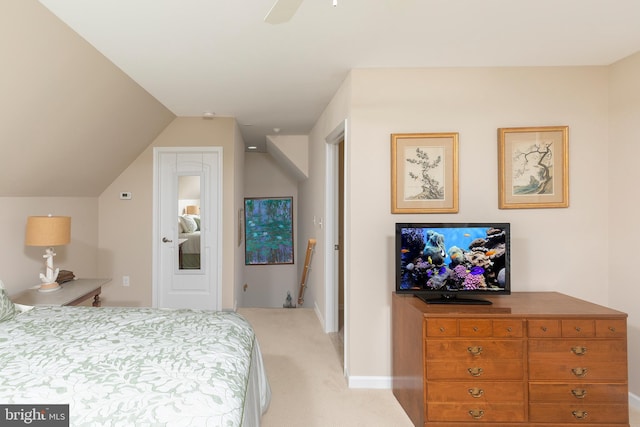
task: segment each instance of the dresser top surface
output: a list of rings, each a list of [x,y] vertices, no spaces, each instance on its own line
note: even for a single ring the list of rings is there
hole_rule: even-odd
[[[556,292],[515,292],[509,295],[493,296],[482,296],[482,298],[491,301],[491,305],[438,304],[428,304],[411,294],[393,294],[393,298],[397,298],[419,310],[429,317],[436,317],[456,315],[465,316],[504,317],[522,316],[531,317],[546,317],[550,316],[567,317],[578,317],[582,316],[599,317],[627,317],[626,313]]]

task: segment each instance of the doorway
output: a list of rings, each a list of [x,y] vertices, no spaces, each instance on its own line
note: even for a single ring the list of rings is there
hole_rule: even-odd
[[[222,151],[222,147],[155,147],[154,152],[153,229],[153,306],[160,308],[191,308],[217,310],[221,309],[221,279]]]
[[[346,369],[348,357],[348,320],[349,322],[347,284],[345,279],[347,275],[347,264],[345,260],[348,242],[345,238],[347,231],[345,221],[345,213],[348,208],[345,194],[346,182],[345,164],[347,160],[346,140],[347,124],[344,120],[326,139],[326,192],[326,222],[325,239],[326,243],[325,256],[325,276],[327,281],[325,289],[326,312],[325,317],[325,332],[329,333],[343,361],[343,369]]]

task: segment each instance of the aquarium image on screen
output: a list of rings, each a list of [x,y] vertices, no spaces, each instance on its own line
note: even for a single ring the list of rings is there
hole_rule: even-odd
[[[485,293],[506,294],[510,293],[509,255],[509,224],[503,223],[487,224],[468,223],[464,224],[396,224],[396,292],[404,293],[444,295],[453,294],[478,294]]]

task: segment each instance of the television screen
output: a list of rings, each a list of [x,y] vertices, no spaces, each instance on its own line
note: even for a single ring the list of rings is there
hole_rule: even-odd
[[[510,224],[506,223],[396,223],[396,293],[412,293],[430,303],[481,303],[490,304],[489,300],[460,298],[466,295],[505,295],[510,293]]]

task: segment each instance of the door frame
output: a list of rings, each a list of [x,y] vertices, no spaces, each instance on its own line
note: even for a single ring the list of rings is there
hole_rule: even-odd
[[[216,295],[216,310],[221,310],[222,304],[222,253],[223,241],[222,237],[223,193],[223,147],[196,146],[194,147],[153,147],[153,183],[152,238],[152,307],[157,308],[159,301],[158,279],[160,274],[160,236],[161,232],[159,219],[160,211],[158,192],[159,188],[159,175],[158,158],[160,153],[200,153],[204,152],[217,153],[217,173],[211,175],[211,188],[216,188],[217,197],[211,201],[217,210],[217,220],[215,224],[217,230],[214,245],[216,246],[217,258],[216,262],[217,266],[216,271],[208,270],[207,274],[217,282]]]
[[[348,245],[348,224],[346,220],[346,213],[348,209],[348,198],[346,194],[348,186],[347,177],[348,152],[347,148],[348,132],[348,122],[344,119],[325,139],[326,144],[325,199],[325,283],[325,333],[338,332],[339,300],[338,296],[339,282],[338,256],[342,256],[343,270],[343,278],[344,330],[343,365],[346,373],[348,358],[349,312],[348,271],[349,265],[347,261]],[[339,191],[338,173],[340,173],[339,160],[339,144],[343,144],[344,155],[343,159],[344,165],[342,180],[344,190],[342,207],[343,211],[339,212],[337,200],[340,196]],[[338,239],[338,229],[340,220],[343,224],[343,246],[337,252],[334,247]]]

